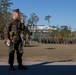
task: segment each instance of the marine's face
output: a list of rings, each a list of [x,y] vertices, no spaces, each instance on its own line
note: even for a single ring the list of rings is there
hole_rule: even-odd
[[[13,12],[13,19],[15,19],[19,18],[19,13],[15,12]]]

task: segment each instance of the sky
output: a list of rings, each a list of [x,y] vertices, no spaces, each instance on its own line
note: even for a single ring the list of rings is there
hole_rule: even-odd
[[[13,6],[12,4],[11,9],[18,9],[16,8],[20,9],[21,12],[28,16],[29,19],[30,15],[30,14],[35,13],[38,17],[39,15],[39,23],[38,21],[37,25],[48,25],[48,23],[49,22],[45,21],[45,16],[50,15],[51,16],[50,21],[50,26],[54,26],[52,25],[56,26],[60,26],[58,27],[66,25],[69,27],[71,27],[71,30],[74,31],[76,30],[76,0],[11,0],[12,3],[13,1]]]

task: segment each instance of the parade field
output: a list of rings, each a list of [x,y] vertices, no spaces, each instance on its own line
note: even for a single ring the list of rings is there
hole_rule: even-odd
[[[30,47],[24,47],[23,62],[76,62],[76,44],[44,44],[32,41],[30,41]],[[0,40],[0,62],[8,62],[8,56],[9,48],[8,50],[9,46],[8,48],[4,43],[4,40]],[[16,63],[16,59],[15,57],[15,61]],[[16,54],[15,55],[16,57]]]

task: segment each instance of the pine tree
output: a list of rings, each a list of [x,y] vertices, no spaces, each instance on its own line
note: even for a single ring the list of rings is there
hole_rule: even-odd
[[[2,26],[3,27],[4,27],[9,18],[8,17],[10,16],[7,16],[11,13],[9,11],[11,6],[13,3],[9,0],[0,0],[0,33],[2,29],[3,30]]]

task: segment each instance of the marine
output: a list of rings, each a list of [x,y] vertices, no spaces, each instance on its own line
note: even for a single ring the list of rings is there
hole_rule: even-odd
[[[23,30],[24,32],[24,23],[23,19],[20,18],[20,14],[19,9],[15,9],[11,12],[13,13],[13,17],[6,25],[4,29],[4,33],[6,42],[8,42],[10,44],[9,47],[9,58],[8,63],[10,64],[9,69],[11,70],[15,70],[14,65],[13,67],[14,62],[14,58],[15,50],[17,55],[18,69],[27,69],[27,67],[22,64],[23,48],[23,45],[22,40],[20,35]]]

